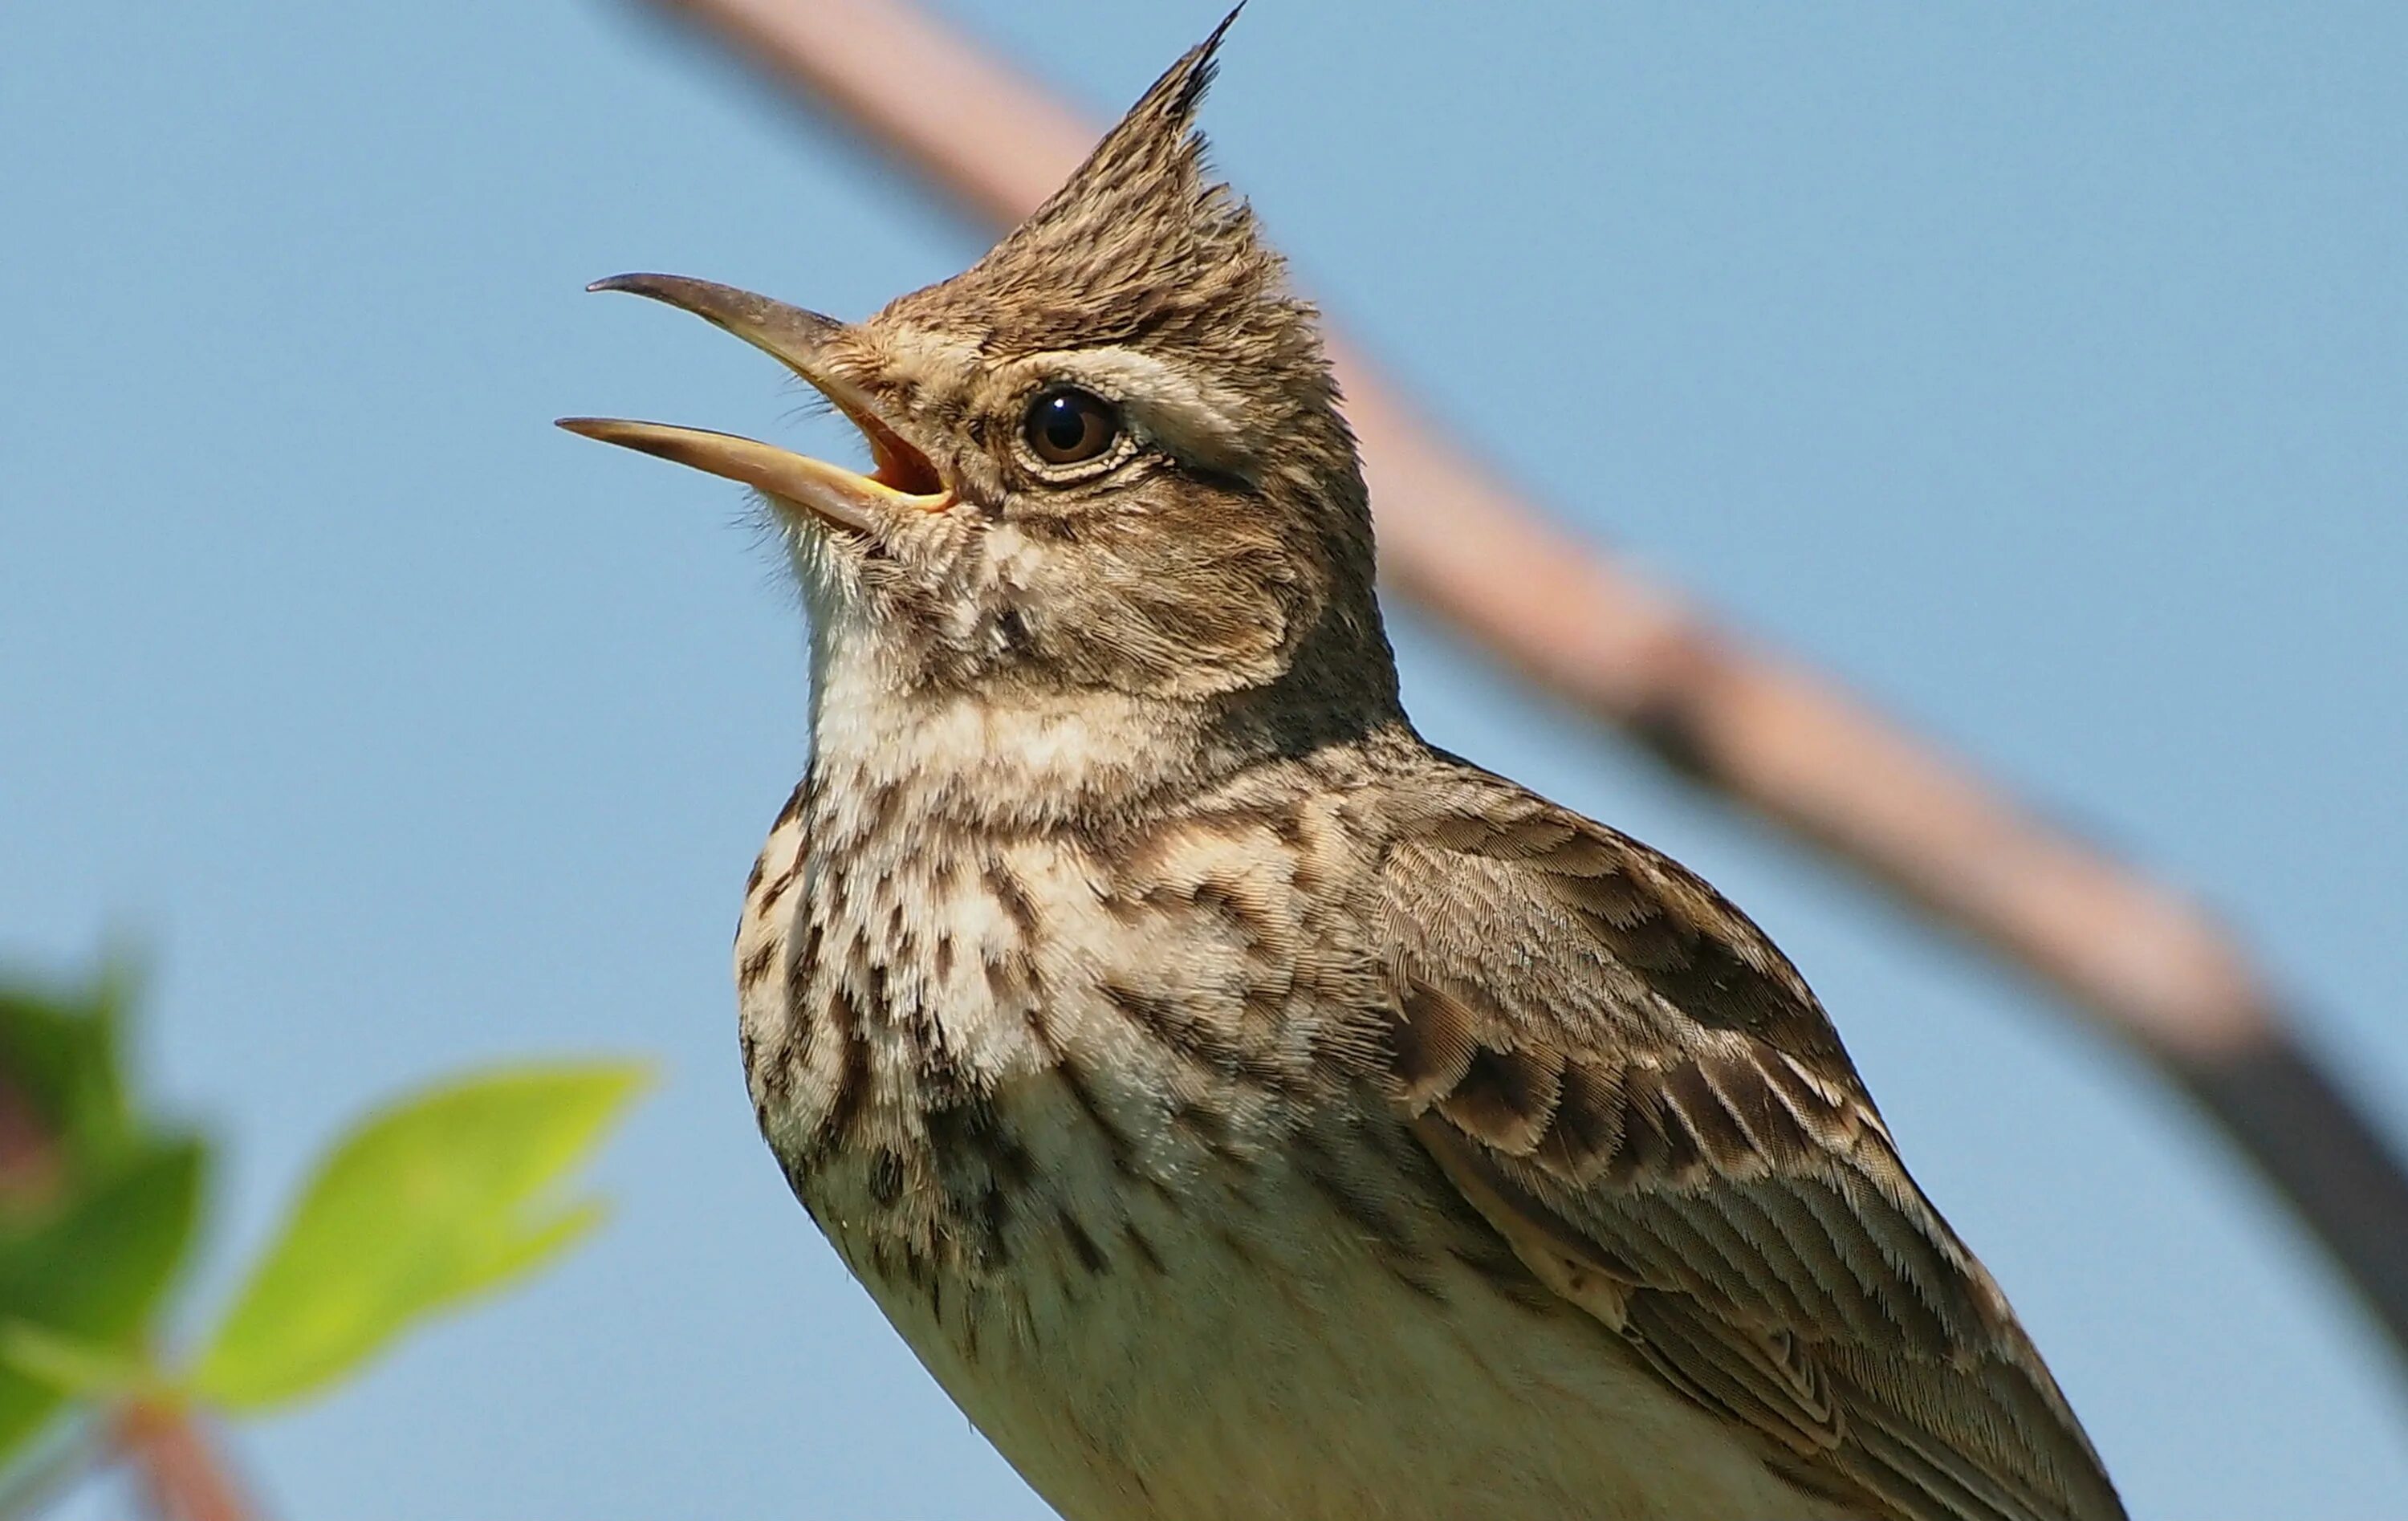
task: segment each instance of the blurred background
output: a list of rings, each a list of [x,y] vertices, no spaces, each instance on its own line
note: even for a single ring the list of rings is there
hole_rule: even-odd
[[[842,1275],[754,1136],[737,1069],[727,951],[745,868],[804,762],[802,632],[792,596],[731,487],[554,433],[557,413],[644,415],[849,449],[757,355],[680,315],[581,294],[585,280],[633,267],[694,273],[851,316],[965,265],[986,242],[875,154],[652,14],[615,3],[192,6],[19,0],[0,23],[0,960],[71,970],[114,934],[149,951],[150,1081],[233,1142],[209,1261],[236,1261],[329,1130],[376,1095],[466,1060],[569,1050],[659,1055],[670,1078],[605,1160],[616,1222],[545,1284],[421,1338],[354,1389],[243,1438],[239,1456],[280,1514],[1044,1516]],[[1219,160],[1328,309],[1517,481],[1748,629],[1823,666],[2230,915],[2395,1135],[2408,1113],[2408,596],[2407,11],[2375,4],[1940,17],[1906,7],[1254,3],[1232,36],[1207,118]],[[1760,919],[1823,993],[1924,1184],[2006,1284],[2141,1517],[2394,1514],[2408,1485],[2408,1402],[2397,1370],[2320,1257],[2177,1098],[2030,994],[1404,613],[1396,618],[1409,703],[1429,736],[1681,855]],[[1219,16],[1212,6],[949,3],[939,10],[1107,120]]]

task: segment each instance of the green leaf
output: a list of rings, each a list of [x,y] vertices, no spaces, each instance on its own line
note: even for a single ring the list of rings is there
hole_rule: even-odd
[[[599,1221],[598,1205],[552,1202],[544,1196],[587,1156],[646,1079],[644,1069],[628,1064],[574,1064],[486,1073],[431,1091],[370,1117],[322,1163],[274,1245],[260,1261],[202,1359],[193,1385],[199,1394],[235,1411],[256,1411],[311,1396],[358,1367],[413,1322],[489,1291],[547,1261]]]
[[[0,983],[0,1129],[12,1143],[0,1176],[0,1227],[40,1213],[73,1181],[112,1169],[138,1149],[142,1138],[128,1098],[119,1060],[127,977],[106,971],[79,990],[50,989],[13,980]]]
[[[113,1354],[137,1354],[151,1313],[181,1263],[194,1232],[205,1155],[197,1141],[155,1144],[89,1190],[81,1192],[38,1229],[0,1234],[0,1316]],[[0,1366],[0,1459],[29,1439],[62,1401],[57,1384]]]
[[[43,985],[11,977],[0,979],[0,1319],[18,1327],[20,1342],[79,1346],[118,1366],[139,1365],[157,1308],[186,1256],[194,1227],[206,1154],[199,1142],[153,1125],[134,1100],[119,1061],[131,979],[121,961],[77,985]],[[0,1367],[0,1462],[15,1455],[78,1388],[62,1389],[54,1377],[30,1376],[20,1361]]]
[[[121,1394],[151,1383],[150,1367],[138,1356],[51,1331],[26,1320],[0,1322],[0,1361],[26,1377],[50,1385],[61,1393],[88,1399]]]

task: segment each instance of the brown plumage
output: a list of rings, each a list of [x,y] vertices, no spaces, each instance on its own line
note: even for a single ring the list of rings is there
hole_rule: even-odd
[[[972,269],[850,325],[701,282],[645,275],[605,283],[691,309],[776,354],[863,426],[877,464],[867,476],[696,430],[582,419],[568,425],[759,486],[789,536],[812,616],[814,759],[754,868],[737,948],[744,1063],[761,1126],[803,1202],[931,1371],[1047,1499],[1074,1521],[1337,1517],[2108,1521],[2124,1514],[2079,1426],[1993,1282],[1915,1187],[1827,1017],[1799,973],[1740,911],[1669,858],[1423,743],[1403,716],[1376,605],[1365,492],[1314,325],[1243,206],[1205,177],[1193,121],[1219,33],[1158,81],[1054,200]]]

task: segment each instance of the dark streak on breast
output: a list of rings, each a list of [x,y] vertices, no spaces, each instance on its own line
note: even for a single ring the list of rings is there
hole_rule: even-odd
[[[1040,929],[1038,911],[1023,886],[1009,868],[997,863],[989,863],[983,873],[983,880],[999,905],[1012,921],[1024,940],[1033,940],[1038,938]]]
[[[782,947],[781,941],[773,939],[766,940],[745,958],[738,968],[738,980],[739,992],[749,993],[769,972],[778,953]]]

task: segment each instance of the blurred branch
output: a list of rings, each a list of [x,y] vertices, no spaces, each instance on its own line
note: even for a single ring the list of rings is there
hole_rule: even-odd
[[[160,1521],[252,1521],[253,1513],[208,1435],[188,1407],[136,1399],[120,1410],[112,1426],[117,1455],[136,1472],[152,1514]]]
[[[2401,1349],[2408,1352],[2408,1180],[2373,1126],[2293,1032],[2292,1022],[2243,953],[2197,904],[2025,810],[1959,758],[1899,728],[1820,675],[1739,638],[1551,523],[1460,449],[1342,339],[1332,346],[1366,458],[1388,580],[1529,680],[1634,735],[1684,773],[1807,839],[2053,991],[2071,1008],[2140,1050],[2196,1098],[2319,1237]],[[1016,222],[1066,178],[1097,135],[1068,108],[904,0],[652,0],[659,10],[702,30],[996,227]]]

